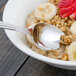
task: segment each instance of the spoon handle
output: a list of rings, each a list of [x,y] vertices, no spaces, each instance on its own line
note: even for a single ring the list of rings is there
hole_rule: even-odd
[[[0,28],[11,30],[21,32],[26,34],[30,34],[28,32],[28,29],[27,28],[15,25],[4,22],[0,21]]]

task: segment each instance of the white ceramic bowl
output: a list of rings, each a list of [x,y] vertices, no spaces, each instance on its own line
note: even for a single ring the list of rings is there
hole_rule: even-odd
[[[48,2],[48,0],[9,0],[5,8],[3,16],[3,21],[6,22],[11,23],[17,25],[25,26],[25,24],[28,14],[32,12],[36,7],[38,5],[45,2]],[[49,64],[60,68],[72,70],[76,70],[76,62],[69,61],[65,61],[59,60],[54,59],[43,56],[33,51],[29,48],[24,34],[12,31],[6,30],[5,31],[6,33],[9,38],[15,46],[25,53],[37,59],[47,63]]]

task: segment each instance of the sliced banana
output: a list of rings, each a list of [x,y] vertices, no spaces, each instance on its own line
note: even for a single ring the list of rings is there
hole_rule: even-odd
[[[57,10],[56,6],[50,3],[45,3],[43,4],[38,6],[35,11],[35,16],[39,19],[45,20],[49,20],[56,15]]]
[[[68,54],[70,62],[71,61],[76,61],[76,42],[73,42],[67,49]]]
[[[76,35],[76,20],[72,25],[70,29],[70,30],[73,35]]]

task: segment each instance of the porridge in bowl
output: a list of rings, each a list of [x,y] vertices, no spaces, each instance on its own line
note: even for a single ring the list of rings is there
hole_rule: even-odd
[[[31,33],[33,26],[33,24],[40,22],[45,22],[53,25],[57,27],[63,31],[65,35],[61,36],[60,46],[61,46],[59,49],[55,50],[45,51],[41,49],[38,48],[31,40],[27,35],[27,40],[31,49],[38,53],[48,57],[57,59],[61,60],[70,61],[76,61],[76,20],[75,22],[76,16],[76,0],[49,0],[49,2],[47,3],[43,3],[45,4],[40,5],[31,13],[30,14],[28,17],[27,21],[26,28],[29,28]]]

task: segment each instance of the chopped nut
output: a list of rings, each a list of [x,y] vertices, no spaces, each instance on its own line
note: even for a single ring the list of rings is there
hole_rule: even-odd
[[[36,23],[40,22],[38,21],[38,20],[34,22]]]
[[[54,51],[53,55],[54,54],[56,56],[60,55],[59,54],[58,51]]]
[[[52,23],[49,21],[45,21],[50,24]]]
[[[40,20],[40,22],[44,22],[44,20]]]
[[[68,55],[67,54],[63,54],[63,56],[62,60],[68,60]]]
[[[38,19],[35,17],[33,17],[33,19]]]
[[[55,25],[59,28],[60,28],[60,25],[58,24]]]
[[[54,4],[54,0],[49,0],[50,3]]]
[[[38,52],[38,53],[43,55],[47,52],[40,49]]]
[[[61,2],[59,1],[61,0],[56,0],[57,3]]]

